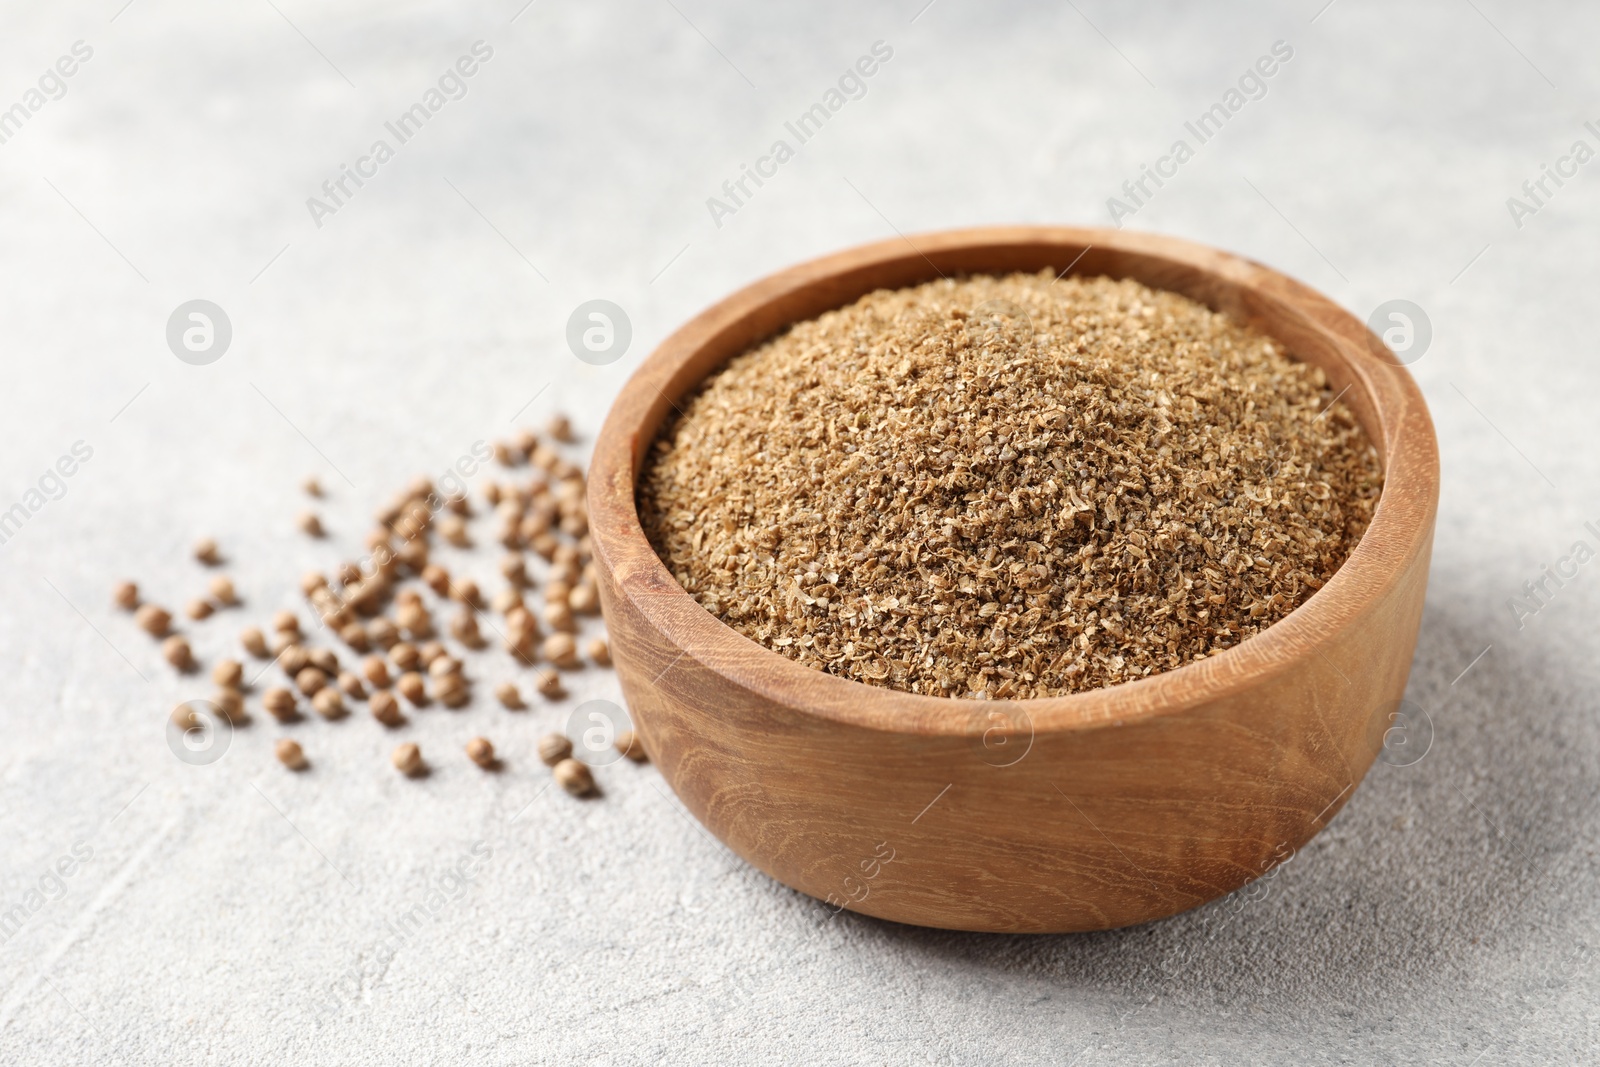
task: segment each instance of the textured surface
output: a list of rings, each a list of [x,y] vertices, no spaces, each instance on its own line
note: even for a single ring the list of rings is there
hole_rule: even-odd
[[[482,4],[182,6],[139,0],[129,7],[9,5],[0,46],[0,107],[8,107],[79,38],[95,55],[0,150],[0,279],[7,297],[0,508],[9,508],[79,439],[95,454],[0,550],[0,716],[0,903],[9,911],[76,845],[93,853],[0,948],[0,1062],[266,1060],[347,1064],[470,1057],[482,1062],[719,1060],[881,1062],[1547,1063],[1589,1059],[1600,1034],[1597,934],[1596,575],[1575,540],[1600,549],[1591,320],[1596,195],[1588,168],[1530,200],[1518,188],[1586,139],[1600,14],[1533,5],[1235,5],[1222,12],[931,5],[754,7]],[[1266,884],[1165,924],[1081,938],[951,936],[839,915],[750,873],[690,823],[647,766],[602,769],[603,802],[580,805],[539,788],[530,749],[552,710],[516,719],[486,703],[417,725],[425,749],[480,728],[507,754],[509,771],[489,780],[463,760],[418,784],[397,779],[367,722],[307,731],[316,770],[292,779],[270,763],[271,725],[258,722],[208,769],[179,763],[161,735],[166,706],[187,692],[106,598],[124,573],[176,600],[200,579],[182,549],[201,531],[220,538],[253,610],[293,603],[292,575],[324,557],[291,530],[299,476],[322,475],[334,537],[354,541],[377,498],[417,471],[441,471],[535,396],[528,417],[564,406],[591,431],[623,377],[655,341],[709,301],[779,265],[898,231],[1005,221],[1107,221],[1106,198],[1158,158],[1280,38],[1295,53],[1126,223],[1230,247],[1301,277],[1363,315],[1387,299],[1416,300],[1432,316],[1432,347],[1412,366],[1432,404],[1445,465],[1432,583],[1410,694],[1435,729],[1420,763],[1377,767],[1332,826]],[[496,50],[469,85],[319,229],[304,204],[482,37]],[[837,114],[717,227],[705,205],[882,38],[895,52]],[[194,297],[217,301],[233,319],[233,347],[209,368],[180,364],[162,336],[173,308]],[[595,296],[627,308],[634,342],[620,362],[591,368],[565,352],[568,313]],[[1514,614],[1507,603],[1548,564],[1572,576]],[[388,925],[430,898],[438,906],[401,938]],[[232,630],[227,615],[195,641],[211,657]]]

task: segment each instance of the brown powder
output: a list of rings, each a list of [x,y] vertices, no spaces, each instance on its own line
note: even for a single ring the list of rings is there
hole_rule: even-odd
[[[1167,670],[1235,645],[1293,611],[1335,572],[1365,531],[1380,493],[1382,471],[1372,446],[1316,367],[1294,361],[1271,339],[1175,294],[1103,278],[1056,280],[1046,273],[943,280],[900,291],[880,291],[802,324],[737,357],[704,384],[655,443],[638,492],[643,525],[661,560],[694,598],[737,631],[803,664],[866,683],[938,696],[1041,697],[1110,685]]]

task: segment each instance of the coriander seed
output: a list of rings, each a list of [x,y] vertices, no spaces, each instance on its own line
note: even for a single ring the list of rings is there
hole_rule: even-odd
[[[237,688],[222,688],[214,694],[212,701],[232,724],[240,724],[247,720],[243,695]]]
[[[450,578],[448,571],[443,567],[437,564],[430,564],[423,569],[421,578],[438,596],[443,597],[449,596]]]
[[[387,664],[382,657],[374,655],[368,657],[363,661],[362,668],[367,679],[375,688],[382,689],[387,688],[390,684],[390,677]]]
[[[467,522],[461,516],[448,516],[441,520],[439,525],[440,533],[446,542],[456,547],[466,548],[471,546]]]
[[[519,689],[513,682],[505,681],[497,685],[494,692],[496,697],[502,705],[509,709],[519,709],[525,706]]]
[[[269,689],[263,694],[262,701],[263,708],[279,722],[289,722],[298,717],[296,696],[288,689],[274,687]]]
[[[170,630],[172,619],[171,614],[166,610],[152,603],[146,603],[139,607],[135,614],[135,621],[140,627],[153,636],[160,637],[165,636]]]
[[[348,647],[357,652],[362,652],[371,647],[367,629],[359,621],[351,621],[339,629],[339,637]]]
[[[384,689],[374,691],[369,702],[369,709],[374,718],[387,727],[397,727],[404,724],[405,720],[397,699],[391,691]]]
[[[308,495],[315,498],[319,498],[324,495],[324,491],[318,479],[314,476],[309,476],[302,483],[302,489]]]
[[[418,776],[425,766],[418,745],[408,742],[400,745],[394,749],[391,758],[393,766],[405,776]]]
[[[400,676],[395,685],[396,690],[412,704],[419,707],[425,704],[428,699],[425,682],[422,675],[414,671],[407,671]]]
[[[536,679],[536,687],[541,696],[549,700],[558,700],[565,696],[565,690],[560,675],[556,670],[548,668],[538,668],[535,673]]]
[[[215,540],[208,537],[196,542],[193,551],[195,558],[202,563],[209,566],[217,565],[221,560],[219,548]]]
[[[337,685],[346,695],[353,699],[359,700],[366,698],[366,691],[360,676],[351,671],[340,671],[337,677]]]
[[[258,627],[251,626],[243,629],[240,635],[241,646],[251,655],[258,658],[268,658],[272,655],[263,633]]]
[[[573,590],[568,599],[569,606],[575,614],[592,616],[600,614],[600,602],[597,590],[593,585],[579,583]]]
[[[196,598],[189,601],[185,608],[185,614],[192,620],[199,621],[207,618],[214,613],[214,605],[208,600],[201,598]]]
[[[569,417],[563,414],[556,414],[550,421],[546,432],[555,440],[562,443],[573,443],[576,439]]]
[[[632,761],[639,762],[645,762],[648,758],[641,741],[634,730],[625,729],[618,732],[615,736],[614,743],[617,750]]]
[[[392,621],[385,618],[379,618],[374,620],[367,625],[368,637],[374,646],[390,651],[401,639],[397,628]]]
[[[277,741],[274,749],[276,756],[283,765],[292,770],[297,771],[305,769],[308,765],[301,746],[298,742],[289,738],[282,738]]]
[[[295,684],[304,695],[313,696],[325,688],[327,681],[327,675],[317,667],[308,665],[295,673]]]
[[[571,741],[564,735],[557,733],[548,733],[538,741],[538,756],[548,766],[554,766],[570,756],[573,749]]]
[[[584,648],[589,659],[598,666],[608,666],[612,663],[608,643],[604,638],[597,637],[589,640]]]
[[[297,524],[301,531],[313,538],[320,538],[324,536],[325,532],[323,525],[318,515],[314,512],[306,511],[298,517]]]
[[[186,639],[179,635],[174,634],[168,637],[163,641],[162,650],[163,655],[171,665],[181,671],[187,672],[193,670],[196,666],[190,645]]]
[[[555,778],[565,791],[574,796],[583,796],[593,792],[595,784],[590,769],[584,764],[572,758],[566,758],[555,764],[552,769]]]
[[[235,606],[240,602],[233,582],[227,575],[216,575],[210,581],[208,586],[211,597],[219,604],[226,606]]]
[[[346,714],[346,710],[341,692],[337,688],[327,687],[318,690],[312,698],[312,706],[323,718],[331,720],[339,718]]]
[[[403,671],[409,671],[415,669],[421,661],[421,656],[418,648],[409,642],[402,641],[395,644],[389,651],[390,660],[396,667]]]
[[[133,611],[139,607],[139,594],[137,584],[131,581],[124,581],[119,583],[114,587],[113,596],[114,603],[123,610]]]
[[[475,737],[466,744],[465,749],[467,756],[477,765],[484,768],[492,768],[496,763],[494,748],[491,742],[482,737]]]
[[[293,612],[286,610],[280,610],[273,615],[273,630],[280,634],[298,635],[300,631],[300,624],[298,618]]]
[[[329,677],[336,675],[339,668],[339,659],[332,649],[323,647],[308,650],[308,662]]]
[[[225,658],[218,661],[212,669],[212,679],[217,685],[226,687],[237,688],[242,684],[243,676],[243,668],[241,663],[233,659]]]

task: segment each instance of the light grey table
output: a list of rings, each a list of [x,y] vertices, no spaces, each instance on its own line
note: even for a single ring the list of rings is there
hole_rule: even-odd
[[[450,1062],[1556,1063],[1596,1060],[1597,612],[1600,563],[1585,563],[1525,619],[1507,605],[1600,520],[1593,312],[1598,163],[1563,162],[1578,139],[1599,150],[1593,53],[1600,11],[1499,1],[1207,5],[980,5],[963,0],[740,6],[698,0],[192,4],[7,4],[0,41],[0,153],[0,283],[5,317],[0,506],[27,512],[0,549],[0,915],[24,913],[0,945],[0,1060],[7,1063]],[[258,718],[212,766],[180,763],[162,734],[167,708],[196,693],[107,600],[112,581],[130,575],[171,604],[200,589],[186,546],[203,532],[221,539],[250,608],[192,628],[202,656],[220,656],[243,619],[297,603],[295,576],[352,550],[376,501],[416,472],[439,472],[478,441],[562,408],[592,434],[617,386],[658,339],[708,302],[780,265],[864,241],[971,223],[1107,221],[1111,196],[1137,209],[1121,222],[1233,248],[1307,280],[1362,316],[1391,298],[1425,308],[1433,339],[1413,365],[1438,421],[1445,475],[1430,594],[1409,695],[1432,723],[1431,749],[1413,766],[1378,765],[1334,823],[1243,907],[1230,900],[1150,927],[1078,937],[965,937],[840,916],[751,872],[692,823],[650,766],[603,768],[604,799],[584,804],[547,790],[531,746],[572,704],[510,714],[481,697],[469,712],[419,715],[411,732],[438,761],[427,781],[404,782],[385,765],[389,739],[364,718],[300,726],[314,769],[291,777],[269,755],[278,726]],[[571,309],[599,297],[625,308],[634,337],[618,363],[580,364],[563,340]],[[181,363],[165,342],[168,316],[191,299],[215,301],[232,322],[230,348],[207,367]],[[802,144],[786,131],[880,40],[891,53]],[[1203,142],[1187,129],[1281,41],[1292,51]],[[305,473],[328,484],[329,545],[310,543],[291,528]],[[509,769],[486,777],[457,755],[478,731],[498,739]],[[427,93],[480,39],[493,53],[435,101]],[[35,498],[28,491],[78,442],[93,455]],[[1121,187],[1158,163],[1173,176],[1132,203]],[[572,698],[617,697],[611,676],[589,671]],[[386,128],[420,102],[428,119],[402,141]],[[331,202],[321,190],[348,166],[369,175]],[[725,190],[749,165],[770,175],[732,203]],[[1547,164],[1572,175],[1526,195]],[[1160,163],[1182,137],[1193,158]],[[793,158],[762,162],[787,137]]]

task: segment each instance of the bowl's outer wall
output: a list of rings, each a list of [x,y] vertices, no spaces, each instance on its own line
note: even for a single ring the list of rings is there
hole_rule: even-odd
[[[945,272],[1038,269],[1041,242],[1060,258],[1098,239],[1074,272],[1125,275],[1188,294],[1251,321],[1354,388],[1348,398],[1384,454],[1390,477],[1378,517],[1339,576],[1286,620],[1212,661],[1118,689],[1163,695],[1157,708],[1101,690],[1137,713],[1063,720],[1054,701],[918,701],[948,723],[838,714],[840,686],[863,705],[894,702],[898,695],[810,671],[722,627],[683,592],[644,543],[632,502],[637,467],[666,406],[621,398],[601,438],[590,493],[601,594],[623,691],[653,760],[690,811],[736,853],[788,886],[858,912],[919,925],[984,931],[1059,932],[1117,927],[1163,917],[1233,891],[1291,856],[1334,816],[1371,765],[1403,696],[1423,607],[1438,483],[1436,444],[1416,387],[1357,321],[1307,289],[1245,260],[1201,249],[1207,271],[1114,247],[1162,240],[1092,231],[1014,231],[1033,243],[989,245],[938,263]],[[781,274],[725,301],[760,310],[719,333],[713,349],[653,370],[667,377],[648,391],[683,394],[723,359],[784,325],[877,287],[923,281],[933,270],[872,247],[896,266],[809,287],[802,301],[768,308],[763,287],[784,292]],[[653,360],[706,335],[716,307],[663,344]],[[1229,684],[1212,684],[1213,664],[1229,656]],[[1284,299],[1299,301],[1295,317],[1282,315]],[[1356,567],[1359,555],[1384,565]]]

